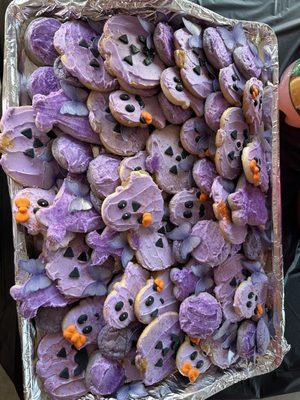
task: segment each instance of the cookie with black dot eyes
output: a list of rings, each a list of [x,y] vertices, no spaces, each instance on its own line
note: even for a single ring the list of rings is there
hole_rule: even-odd
[[[152,277],[147,281],[145,286],[139,291],[135,299],[134,306],[135,315],[139,321],[145,324],[148,324],[157,317],[167,312],[174,311],[178,311],[179,307],[179,304],[173,293],[173,285],[170,279],[170,270],[164,270],[166,271],[154,273]]]
[[[259,79],[255,78],[250,78],[246,83],[244,88],[243,97],[243,110],[244,116],[249,126],[251,134],[259,134],[263,129],[263,92],[263,83]]]
[[[52,204],[55,197],[55,191],[52,189],[46,190],[35,188],[26,188],[19,191],[15,197],[12,206],[12,212],[17,223],[23,225],[27,230],[30,235],[36,235],[40,233],[46,233],[45,228],[37,221],[35,213],[41,208],[47,207]]]
[[[105,299],[103,312],[106,323],[113,328],[119,329],[127,327],[131,322],[135,321],[134,306],[134,301],[138,292],[145,284],[149,276],[149,272],[144,269],[138,264],[129,262],[125,270],[122,278],[120,282],[115,283],[112,290]]]
[[[201,193],[198,200],[207,200],[210,195],[213,182],[217,175],[217,171],[213,162],[206,158],[196,161],[193,167],[193,177],[197,186],[200,189]]]
[[[220,124],[220,128],[217,133],[216,138],[216,144],[215,165],[218,173],[223,177],[229,179],[235,179],[240,174],[242,166],[241,157],[242,152],[245,141],[248,139],[249,129],[244,119],[243,113],[241,109],[237,107],[231,107],[224,112],[221,118]]]
[[[266,300],[266,287],[263,283],[257,282],[255,285],[250,277],[247,280],[242,282],[237,288],[235,292],[233,306],[236,313],[240,316],[248,319],[255,315],[261,316],[263,312],[263,307]]]
[[[242,101],[243,93],[246,81],[244,77],[240,73],[234,64],[230,64],[229,66],[220,69],[219,76],[219,80],[220,88],[225,99],[233,106],[239,107],[242,105]]]
[[[127,181],[125,180],[129,178],[132,171],[147,171],[146,163],[147,155],[146,151],[141,151],[130,157],[122,158],[124,159],[120,162],[119,169],[119,175],[122,182]]]
[[[213,202],[209,199],[203,202],[199,200],[200,193],[198,188],[194,188],[186,191],[186,189],[174,195],[171,200],[169,204],[170,218],[171,222],[176,225],[180,225],[185,222],[190,222],[188,223],[194,224],[200,220],[205,219],[214,219],[214,213],[212,208]]]
[[[105,323],[103,316],[104,297],[90,297],[90,298],[81,300],[79,304],[71,309],[64,318],[62,324],[62,329],[64,338],[75,346],[76,349],[80,349],[90,344],[96,344],[98,335]]]
[[[93,91],[89,95],[87,101],[87,106],[89,110],[89,121],[93,130],[98,133],[102,144],[106,150],[114,154],[122,156],[131,156],[144,149],[149,135],[149,128],[131,127],[121,125],[113,116],[109,108],[108,96],[99,92]]]
[[[148,97],[144,97],[127,93],[121,90],[112,92],[109,97],[109,107],[113,116],[119,123],[129,127],[140,127],[145,128],[150,125],[160,129],[164,128],[166,124],[166,118],[159,104],[157,96]]]
[[[189,119],[182,125],[180,133],[180,138],[182,145],[186,151],[194,155],[196,155],[202,158],[210,155],[210,151],[214,146],[215,136],[211,130],[207,125],[204,118],[197,117]]]
[[[181,345],[178,350],[176,357],[176,365],[180,373],[184,376],[189,378],[190,383],[194,383],[197,378],[201,374],[205,373],[211,365],[211,362],[207,356],[203,352],[200,346],[189,338],[190,337],[186,336],[185,341]]]
[[[176,367],[175,360],[178,349],[183,339],[183,335],[179,323],[178,313],[174,312],[167,312],[152,321],[144,330],[138,340],[137,345],[136,366],[141,372],[143,381],[146,386],[152,385],[162,380],[173,372]]]
[[[266,155],[261,143],[257,138],[250,143],[243,149],[242,158],[243,169],[247,180],[255,186],[258,186],[263,192],[267,192],[269,185],[269,177],[268,173]]]
[[[97,47],[99,36],[87,23],[76,20],[64,22],[61,26],[55,33],[53,43],[56,50],[61,56],[61,61],[66,70],[73,76],[74,76],[85,86],[92,90],[107,92],[115,89],[119,86],[116,79],[108,73],[104,67],[104,61],[99,52]]]
[[[186,188],[189,189],[192,185],[192,173],[191,173],[194,157],[187,152],[182,146],[180,139],[180,126],[169,125],[162,130],[155,130],[150,136],[147,142],[147,151],[149,155],[147,162],[148,170],[154,173],[156,182],[161,189],[170,194],[174,194]]]
[[[143,27],[139,20],[136,16],[124,15],[117,15],[109,18],[106,22],[103,29],[103,34],[99,43],[99,49],[105,60],[105,67],[111,74],[127,84],[134,87],[144,89],[148,89],[159,86],[159,82],[160,76],[164,68],[164,64],[156,54],[153,46],[147,40],[148,33]]]
[[[184,109],[188,109],[190,107],[195,113],[199,117],[203,116],[204,110],[204,100],[197,98],[184,88],[180,75],[178,67],[169,67],[162,72],[160,80],[161,88],[164,94],[171,103],[175,105],[180,106]]]

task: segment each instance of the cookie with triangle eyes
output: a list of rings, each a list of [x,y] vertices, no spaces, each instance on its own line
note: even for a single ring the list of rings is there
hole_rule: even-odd
[[[180,141],[180,126],[169,125],[162,130],[155,130],[150,136],[147,142],[147,151],[149,155],[146,163],[149,171],[154,173],[156,182],[160,188],[170,194],[174,194],[186,188],[189,189],[192,185],[192,175],[191,173],[194,157],[190,155],[183,148]]]
[[[195,113],[199,117],[203,116],[204,110],[204,100],[197,98],[193,95],[183,86],[178,67],[169,67],[162,72],[160,80],[161,88],[164,94],[171,103],[184,109],[188,109],[190,107]]]
[[[204,118],[194,117],[196,118],[191,118],[184,122],[181,128],[180,134],[180,138],[182,145],[186,151],[194,155],[196,155],[202,158],[210,155],[214,148],[215,136],[211,130],[207,125]]]
[[[134,306],[134,301],[139,291],[145,284],[149,276],[149,272],[144,269],[138,264],[129,262],[125,270],[122,278],[120,282],[115,283],[112,290],[105,299],[103,312],[106,323],[113,328],[119,329],[127,327],[131,322],[135,321]]]
[[[266,154],[262,146],[262,145],[258,139],[255,139],[250,143],[243,149],[242,158],[243,169],[247,180],[255,186],[260,188],[263,192],[267,192],[269,187],[269,177],[268,173],[267,164]]]
[[[218,30],[218,28],[209,27],[204,30],[203,35],[203,48],[206,56],[209,61],[215,68],[220,69],[226,67],[232,63],[232,51],[229,50],[223,37]]]
[[[55,192],[53,189],[45,190],[37,188],[26,188],[19,191],[16,195],[12,204],[12,211],[15,221],[19,223],[25,227],[30,235],[36,235],[40,233],[45,233],[45,228],[37,221],[35,213],[41,208],[45,208],[52,204],[55,197]]]
[[[139,171],[142,170],[147,171],[146,163],[147,155],[146,151],[140,151],[134,155],[130,157],[123,158],[120,163],[119,168],[119,175],[122,182],[126,181],[130,176],[131,172],[135,171]]]
[[[204,219],[206,220],[210,219],[214,219],[214,215],[212,207],[213,202],[209,199],[203,202],[199,200],[200,193],[198,189],[194,188],[189,190],[184,189],[183,191],[179,192],[173,196],[169,203],[170,219],[172,223],[176,225],[180,225],[187,222],[194,224],[200,220]]]
[[[166,118],[159,104],[157,96],[148,97],[144,97],[127,93],[121,89],[117,91],[113,92],[109,95],[109,107],[113,116],[119,123],[129,127],[136,127],[147,128],[150,124],[159,129],[165,128],[166,122]]]
[[[235,179],[240,174],[242,166],[241,160],[241,156],[244,144],[248,137],[249,129],[244,119],[243,113],[241,109],[237,107],[231,107],[224,112],[221,118],[220,127],[216,136],[216,144],[215,163],[218,173],[223,177],[229,179]]]
[[[108,99],[104,94],[94,91],[89,94],[87,101],[87,106],[89,110],[89,121],[94,131],[98,133],[102,144],[106,150],[114,154],[124,156],[131,156],[144,149],[149,135],[149,128],[131,127],[121,125],[112,115],[108,105],[109,104]]]
[[[252,281],[251,276],[247,280],[240,283],[235,292],[233,304],[234,309],[237,314],[241,317],[249,319],[255,315],[262,316],[264,304],[266,300],[266,287],[263,283],[257,282],[255,285]]]
[[[185,340],[180,346],[177,353],[176,358],[176,365],[179,371],[183,376],[187,376],[191,384],[197,379],[199,375],[205,373],[211,365],[211,362],[207,356],[203,352],[200,346],[191,340],[187,335]]]
[[[246,120],[249,125],[251,134],[258,134],[263,128],[263,92],[263,83],[258,79],[253,77],[247,81],[244,88],[243,97],[243,112]]]
[[[173,293],[173,285],[170,279],[170,270],[164,270],[166,271],[154,273],[152,277],[147,281],[145,286],[139,291],[135,299],[134,306],[135,314],[138,320],[144,324],[148,324],[157,317],[167,312],[174,311],[178,312],[179,304]]]
[[[167,67],[175,65],[174,54],[174,32],[172,27],[166,23],[160,21],[156,26],[154,30],[153,37],[155,48],[160,58]]]
[[[244,77],[240,73],[234,64],[230,64],[229,66],[220,69],[219,76],[219,82],[220,88],[225,99],[233,106],[239,107],[242,105],[242,101],[243,93],[246,81]]]
[[[213,182],[217,175],[217,171],[213,162],[206,158],[204,158],[195,162],[193,169],[193,177],[195,182],[199,189],[200,189],[201,193],[199,197],[200,200],[207,200],[210,195]]]
[[[76,349],[80,349],[90,344],[96,344],[98,335],[105,324],[103,316],[104,297],[91,297],[86,299],[81,300],[79,304],[71,309],[66,315],[62,323],[62,330],[64,338],[75,346]]]
[[[147,40],[148,32],[140,21],[136,16],[124,15],[116,15],[108,19],[105,24],[103,30],[103,34],[99,43],[99,49],[105,60],[105,67],[112,75],[129,85],[137,88],[146,89],[150,89],[159,86],[159,78],[165,66],[156,53],[154,47]]]
[[[54,334],[46,334],[39,343],[37,351],[38,360],[36,366],[36,370],[37,374],[43,382],[45,391],[49,394],[51,398],[60,399],[71,398],[78,398],[86,394],[88,390],[85,384],[85,378],[86,370],[91,354],[96,349],[96,345],[90,345],[78,350],[70,343],[64,339],[59,332]]]
[[[175,360],[178,349],[183,339],[183,335],[179,323],[178,313],[174,312],[167,312],[152,321],[144,330],[139,338],[137,345],[136,366],[141,372],[143,381],[146,386],[149,386],[161,381],[172,373],[176,367]]]
[[[230,105],[221,92],[217,91],[212,93],[207,96],[205,103],[204,111],[204,115],[205,121],[209,128],[215,132],[220,128],[220,123],[221,117],[225,111]]]
[[[68,21],[62,24],[59,30],[55,33],[53,42],[56,49],[61,56],[61,61],[65,68],[70,74],[78,79],[83,85],[92,90],[96,90],[106,92],[116,89],[118,87],[118,83],[116,79],[108,73],[104,67],[104,61],[99,52],[97,46],[99,36],[87,23],[76,20]]]
[[[191,108],[185,109],[177,105],[172,104],[164,94],[163,92],[160,92],[158,96],[158,100],[160,105],[167,120],[169,122],[172,124],[179,125],[183,123],[193,116],[193,112]]]

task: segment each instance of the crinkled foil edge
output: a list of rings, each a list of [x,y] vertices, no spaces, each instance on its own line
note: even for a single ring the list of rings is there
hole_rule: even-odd
[[[203,400],[224,389],[242,380],[269,372],[277,368],[290,347],[284,337],[285,316],[283,305],[284,299],[281,236],[281,207],[279,137],[278,93],[278,47],[275,33],[269,26],[258,22],[243,21],[244,28],[254,41],[268,45],[274,66],[273,82],[274,86],[274,99],[272,113],[273,120],[272,135],[272,199],[273,241],[271,269],[275,287],[274,294],[274,307],[278,316],[278,322],[275,327],[276,335],[266,355],[257,359],[255,364],[241,361],[234,367],[222,372],[212,369],[209,373],[198,379],[194,385],[187,385],[183,378],[176,373],[157,386],[149,389],[147,399],[183,400]],[[3,94],[2,101],[4,112],[8,107],[19,105],[20,82],[18,71],[18,49],[20,45],[19,39],[22,26],[31,19],[42,15],[54,16],[62,20],[73,18],[87,17],[98,20],[117,12],[129,13],[132,11],[151,18],[155,10],[164,8],[176,12],[182,12],[196,17],[203,21],[212,24],[220,24],[231,25],[237,21],[225,18],[203,7],[185,0],[144,0],[139,1],[129,0],[112,1],[108,0],[89,0],[79,3],[71,1],[45,0],[14,0],[7,9],[5,21],[5,40]],[[48,399],[36,374],[34,364],[36,346],[38,341],[38,335],[32,323],[18,315],[20,336],[21,337],[25,400],[44,400]],[[25,234],[17,225],[13,218],[13,237],[15,252],[15,265],[16,281],[20,281],[17,265],[19,259],[27,257]],[[22,188],[8,177],[10,199]],[[95,400],[95,396],[88,394],[80,400]]]

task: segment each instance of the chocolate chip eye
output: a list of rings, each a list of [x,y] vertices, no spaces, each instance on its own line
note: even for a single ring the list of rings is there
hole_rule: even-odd
[[[199,360],[196,365],[196,368],[199,369],[203,366],[204,363],[203,360]]]
[[[241,142],[239,140],[236,144],[239,149],[241,146]]]
[[[131,104],[129,104],[125,106],[125,110],[128,112],[134,112],[135,111],[135,107]]]
[[[258,300],[258,296],[256,294],[255,299],[256,302]]]
[[[126,312],[122,313],[119,317],[120,322],[121,321],[125,321],[128,317],[128,313]]]
[[[86,314],[82,314],[82,316],[81,314],[77,320],[78,324],[82,324],[86,322],[88,317],[87,316]]]
[[[128,95],[129,94],[123,93],[119,96],[121,100],[126,101],[130,99],[130,96]]]
[[[192,208],[193,206],[193,201],[186,201],[184,204],[186,208]]]
[[[125,213],[122,215],[122,219],[125,220],[126,220],[130,219],[131,215],[130,213]]]
[[[175,89],[180,92],[184,91],[183,90],[183,88],[182,84],[178,84],[180,83],[176,84]]]
[[[250,301],[249,300],[246,304],[247,308],[251,308],[252,306],[252,302]]]
[[[251,299],[253,298],[254,294],[255,293],[251,292],[248,294],[248,298]]]
[[[119,311],[123,308],[124,304],[122,301],[118,301],[120,302],[116,303],[115,308],[116,311]]]
[[[189,211],[184,211],[183,213],[183,217],[187,219],[191,218],[192,216],[192,212],[188,210]]]
[[[237,130],[235,130],[231,132],[230,135],[233,140],[236,140],[237,138]]]
[[[175,161],[179,161],[177,162],[181,161],[181,156],[179,155],[177,155],[175,159],[177,160]]]
[[[179,83],[181,83],[181,79],[175,76],[174,79],[173,77],[174,82]]]
[[[199,352],[195,351],[190,355],[190,358],[192,361],[195,360],[198,355],[198,353]]]
[[[97,320],[99,320],[100,316],[99,313],[95,313],[94,315]]]
[[[151,306],[154,302],[154,297],[152,296],[150,296],[146,299],[145,304],[147,307]]]
[[[37,202],[38,205],[42,207],[47,207],[49,206],[49,202],[47,200],[43,199],[39,199]]]
[[[126,207],[127,203],[125,200],[123,200],[118,203],[118,208],[120,209],[124,209]]]
[[[139,171],[143,169],[139,166],[138,166],[134,168],[134,171]]]
[[[152,318],[156,318],[158,314],[158,309],[156,309],[150,314]]]
[[[237,80],[237,77],[234,75],[232,75],[232,80],[235,81]]]
[[[129,298],[128,301],[129,305],[132,306],[133,304],[133,299]]]
[[[39,207],[35,207],[33,210],[34,215],[39,209]]]
[[[88,325],[90,326],[87,326],[81,331],[85,334],[90,334],[88,333],[92,332],[92,326]]]

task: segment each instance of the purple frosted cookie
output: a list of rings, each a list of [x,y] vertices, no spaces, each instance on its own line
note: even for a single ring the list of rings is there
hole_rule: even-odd
[[[27,230],[30,235],[36,235],[40,233],[45,233],[45,229],[37,220],[35,214],[41,207],[43,208],[47,207],[52,204],[55,197],[55,193],[53,189],[46,190],[35,188],[27,188],[19,191],[16,195],[12,204],[12,212],[16,221],[24,226]]]
[[[136,365],[141,372],[143,381],[146,386],[152,385],[162,380],[173,372],[176,367],[175,362],[176,354],[181,343],[182,339],[182,334],[180,328],[178,317],[178,313],[174,312],[168,312],[153,320],[144,330],[139,338],[137,345]]]
[[[240,107],[242,103],[243,92],[246,81],[240,73],[234,64],[230,64],[230,65],[221,69],[219,73],[219,80],[220,88],[225,99],[233,106]]]
[[[206,122],[210,129],[212,129],[215,133],[220,127],[220,119],[224,112],[230,105],[227,100],[223,96],[223,94],[219,91],[218,91],[208,95],[206,99],[204,110],[204,117]]]
[[[129,229],[138,229],[141,225],[145,227],[153,227],[154,229],[159,226],[163,215],[163,200],[161,191],[155,183],[149,174],[143,171],[133,171],[130,176],[129,180],[118,187],[114,193],[106,197],[102,205],[102,217],[106,225],[118,231],[125,231]]]
[[[37,127],[43,132],[49,132],[54,126],[60,129],[62,132],[82,141],[90,143],[98,144],[100,143],[98,135],[93,131],[89,123],[88,117],[88,111],[85,105],[85,103],[72,101],[62,90],[50,93],[48,96],[38,94],[33,97],[33,107],[35,115],[35,122]]]
[[[218,223],[214,221],[210,220],[204,220],[198,222],[192,229],[191,235],[197,237],[201,239],[200,244],[192,251],[192,255],[198,262],[210,265],[211,267],[215,267],[225,261],[228,257],[230,253],[231,249],[231,245],[226,241],[221,233]]]
[[[213,162],[205,158],[200,160],[196,161],[193,167],[193,177],[195,181],[195,182],[201,191],[201,193],[203,193],[209,196],[210,196],[212,184],[217,175],[217,172],[213,163]]]
[[[66,315],[62,323],[62,329],[64,338],[74,345],[76,349],[80,349],[89,344],[96,344],[98,335],[104,325],[103,312],[103,304],[104,298],[99,297],[95,297],[81,300],[79,304],[71,309]]]
[[[155,273],[147,282],[145,286],[139,291],[135,299],[134,306],[134,311],[138,320],[144,324],[150,324],[153,319],[167,312],[174,311],[178,311],[179,306],[178,302],[173,293],[173,285],[170,279],[170,270]]]
[[[261,309],[265,300],[266,287],[267,286],[259,282],[254,284],[251,278],[246,279],[248,280],[242,282],[237,288],[235,292],[233,306],[236,313],[241,317],[249,319],[255,315],[261,315]]]
[[[48,334],[56,333],[60,333],[61,329],[61,324],[63,319],[70,308],[68,307],[45,307],[39,309],[35,318],[36,327],[40,330]]]
[[[262,109],[264,126],[265,130],[272,129],[272,115],[273,95],[273,86],[269,85],[264,88],[263,92],[263,96]]]
[[[207,125],[204,119],[197,117],[189,119],[182,125],[180,133],[180,138],[182,145],[186,151],[194,155],[196,155],[202,158],[210,155],[210,151],[214,143],[214,134]]]
[[[84,378],[90,355],[95,350],[95,346],[88,346],[78,351],[69,343],[63,338],[61,334],[48,334],[43,337],[39,343],[37,352],[38,360],[36,366],[36,372],[43,382],[45,391],[49,394],[51,398],[57,400],[62,399],[78,398],[88,393]]]
[[[242,45],[240,45],[235,48],[233,52],[233,56],[234,62],[237,68],[240,72],[246,79],[250,79],[253,77],[258,78],[261,74],[263,64],[259,57],[257,49],[255,45],[251,41],[247,41]]]
[[[89,110],[89,121],[94,131],[99,134],[102,145],[111,153],[123,156],[129,156],[133,155],[139,151],[144,149],[149,135],[149,128],[131,127],[124,126],[117,122],[111,113],[108,104],[108,99],[105,98],[103,94],[95,91],[92,91],[89,96],[87,102],[87,106]]]
[[[62,135],[55,139],[52,144],[52,152],[53,156],[61,167],[65,169],[71,173],[78,174],[86,172],[89,165],[92,159],[92,151],[90,145],[86,143],[81,142],[69,136]]]
[[[194,295],[187,298],[181,303],[180,308],[179,315],[180,327],[186,334],[193,338],[205,339],[213,334],[216,329],[220,326],[222,319],[222,310],[220,305],[216,299],[208,293],[204,292],[194,296]]]
[[[116,79],[109,74],[104,67],[104,62],[97,48],[97,44],[99,36],[89,25],[81,21],[75,20],[65,22],[55,34],[53,43],[56,49],[61,55],[61,62],[69,73],[74,76],[85,86],[92,90],[95,90],[107,92],[116,89],[118,85]]]
[[[102,227],[103,223],[101,217],[94,209],[89,197],[89,188],[83,176],[78,175],[73,176],[69,175],[64,181],[51,206],[40,210],[36,213],[37,221],[47,228],[47,235],[46,240],[50,249],[55,249],[67,246],[71,238],[75,236],[71,233],[86,233]]]
[[[126,181],[129,178],[132,171],[147,170],[146,165],[146,161],[147,155],[146,151],[140,151],[134,155],[130,157],[126,157],[120,162],[119,169],[119,175],[122,182]]]
[[[119,89],[118,91],[112,92],[109,97],[109,108],[114,118],[121,124],[131,127],[140,127],[145,128],[151,124],[157,128],[161,129],[165,127],[166,123],[166,119],[158,102],[157,96],[147,97],[142,97],[138,95],[129,94]]]
[[[152,45],[148,47],[146,40],[148,33],[144,28],[136,16],[124,15],[120,15],[113,16],[107,20],[103,29],[103,34],[99,43],[99,49],[105,60],[105,66],[110,73],[123,81],[127,84],[137,88],[152,88],[159,85],[159,81],[164,65],[160,59],[155,53]]]
[[[242,168],[241,155],[245,141],[248,137],[248,126],[245,122],[241,108],[231,107],[226,110],[221,117],[220,128],[217,133],[216,138],[216,146],[215,163],[218,173],[223,177],[229,179],[235,179],[240,173]]]
[[[204,30],[203,37],[203,48],[206,56],[209,61],[215,68],[220,69],[226,67],[232,63],[232,52],[228,48],[222,36],[219,32],[217,28],[209,27]]]
[[[262,318],[261,317],[257,323],[256,332],[256,350],[257,354],[262,355],[266,354],[268,347],[270,343],[270,333],[267,325],[264,319]]]
[[[53,45],[53,38],[56,31],[60,28],[61,24],[59,21],[53,18],[45,18],[38,18],[33,20],[28,26],[25,33],[25,49],[28,56],[35,64],[40,66],[47,65],[52,65],[57,57],[57,53]]]
[[[208,350],[208,355],[210,360],[212,364],[222,369],[226,369],[228,368],[238,360],[239,356],[229,348],[224,348],[223,343],[220,341],[214,340],[210,340],[208,341],[208,345],[207,347],[207,343],[203,343],[201,347],[205,350],[203,351]]]
[[[268,216],[268,212],[267,212],[265,196],[258,187],[256,187],[247,182],[243,175],[240,179],[235,192],[228,196],[228,202],[232,212],[232,221],[238,225],[243,225],[247,224],[256,226],[263,225],[267,222]]]
[[[147,280],[149,277],[149,272],[142,268],[139,264],[135,264],[130,262],[127,266],[120,282],[115,283],[112,290],[105,299],[103,312],[106,323],[110,326],[117,329],[125,328],[128,325],[135,320],[134,309],[134,301],[140,289],[145,285]]]
[[[169,122],[172,124],[179,125],[183,123],[189,119],[192,115],[193,111],[189,108],[187,109],[183,109],[182,107],[172,104],[164,94],[163,92],[160,92],[158,96],[158,100],[160,105],[167,120]]]
[[[79,80],[68,72],[64,66],[61,60],[61,57],[57,57],[53,65],[54,73],[59,81],[63,81],[72,86],[77,87],[83,87],[83,86]]]
[[[122,89],[126,92],[131,94],[136,95],[143,97],[152,97],[158,94],[160,87],[146,88],[138,88],[130,85],[123,80],[119,77],[118,76],[118,81],[120,85],[121,89]]]
[[[184,190],[175,194],[172,198],[169,203],[170,219],[173,224],[178,225],[188,221],[189,223],[194,224],[201,220],[206,219],[204,220],[214,219],[214,215],[212,207],[212,201],[208,200],[201,203],[199,199],[200,194],[198,189],[194,188],[189,190]]]
[[[116,157],[105,153],[99,155],[89,163],[87,174],[87,178],[91,187],[93,193],[102,198],[104,198],[113,193],[120,183],[118,171],[120,160]]]
[[[203,116],[204,110],[204,103],[202,99],[197,98],[185,89],[180,78],[179,69],[175,67],[169,67],[162,72],[160,79],[161,88],[164,94],[171,103],[184,109],[188,109],[190,107],[195,113],[198,117]]]
[[[246,235],[245,241],[243,244],[243,251],[246,257],[250,260],[256,260],[260,259],[263,250],[263,246],[262,242],[261,235],[258,229],[254,227],[249,227],[247,237]]]
[[[54,72],[54,67],[39,67],[30,75],[27,86],[28,93],[31,98],[37,94],[47,95],[51,93],[59,90],[61,86]]]
[[[226,220],[228,219],[224,218],[218,222],[222,233],[225,239],[232,244],[237,245],[238,245],[242,244],[245,240],[247,233],[247,226],[243,226],[235,224],[230,220]]]
[[[249,125],[250,133],[255,134],[259,134],[263,129],[263,113],[262,109],[263,99],[263,84],[259,79],[255,78],[250,78],[246,83],[244,88],[243,101],[243,110],[244,116],[246,120]]]
[[[160,21],[156,26],[153,35],[153,41],[158,55],[165,65],[169,67],[175,65],[174,54],[174,50],[175,50],[173,41],[174,37],[174,33],[173,28],[169,25]]]
[[[198,264],[192,259],[182,268],[172,268],[170,272],[170,278],[174,285],[173,289],[174,297],[181,301],[195,293],[197,283],[199,279],[193,272],[193,265]]]
[[[221,176],[217,176],[214,180],[211,189],[211,196],[214,202],[213,206],[213,210],[215,215],[218,220],[225,219],[230,220],[230,211],[227,202],[228,195],[233,192],[234,192],[235,186],[234,182],[223,178]]]
[[[237,335],[237,342],[236,344],[237,348],[237,352],[239,356],[246,359],[250,359],[254,357],[255,353],[256,329],[256,323],[252,321],[248,320],[244,320],[239,327]]]
[[[56,163],[53,159],[51,151],[50,137],[40,131],[36,126],[34,120],[34,109],[30,106],[25,106],[21,107],[12,107],[7,109],[4,113],[1,120],[0,127],[1,132],[0,137],[0,147],[2,154],[1,161],[1,165],[5,173],[21,185],[29,187],[39,187],[43,189],[50,189],[55,182],[56,175],[58,174]]]
[[[243,149],[242,158],[242,162],[245,175],[247,180],[255,186],[258,186],[263,192],[267,192],[269,187],[269,178],[267,164],[266,154],[263,148],[261,142],[257,139],[255,139],[250,143]]]
[[[194,157],[188,154],[182,147],[180,140],[180,126],[169,125],[162,130],[155,130],[150,136],[147,142],[147,151],[149,156],[146,162],[149,171],[154,173],[157,184],[160,188],[168,193],[174,194],[182,190],[191,188],[192,184],[192,177],[191,171],[194,159]]]
[[[98,351],[92,354],[88,363],[86,372],[85,381],[88,391],[95,395],[109,395],[113,393],[124,383],[125,379],[125,375],[124,370],[121,364],[117,361],[109,360],[102,356],[100,352]]]

